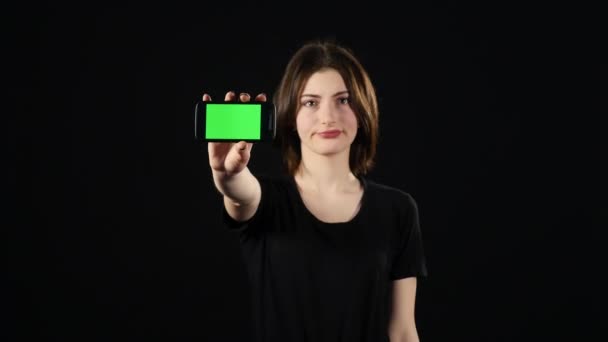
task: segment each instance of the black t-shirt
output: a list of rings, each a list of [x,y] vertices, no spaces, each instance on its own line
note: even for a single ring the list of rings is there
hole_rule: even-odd
[[[416,202],[411,195],[403,191],[359,177],[364,190],[359,211],[351,221],[340,223],[326,223],[317,219],[305,206],[293,177],[285,176],[278,177],[258,176],[261,187],[261,201],[257,211],[249,221],[240,223],[232,219],[224,208],[222,214],[224,225],[238,234],[250,282],[253,313],[253,341],[259,342],[312,341],[317,342],[358,341],[381,342],[388,341],[388,321],[391,313],[392,281],[408,277],[426,277],[427,273]]]

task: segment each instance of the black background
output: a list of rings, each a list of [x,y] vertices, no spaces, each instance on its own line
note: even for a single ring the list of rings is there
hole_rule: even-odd
[[[205,145],[193,141],[193,104],[205,92],[220,100],[226,91],[273,94],[289,57],[305,40],[331,37],[351,48],[369,71],[379,97],[381,138],[375,167],[369,178],[409,191],[418,202],[430,277],[419,284],[416,310],[421,341],[482,341],[591,340],[592,330],[606,317],[596,313],[601,306],[592,290],[598,282],[599,238],[598,176],[597,127],[585,116],[572,112],[576,106],[562,86],[577,71],[564,42],[570,32],[568,22],[545,21],[547,13],[508,5],[420,6],[368,4],[286,3],[280,5],[261,3],[115,4],[34,5],[20,10],[15,29],[9,31],[17,53],[8,67],[23,133],[6,132],[17,139],[16,169],[9,169],[17,184],[18,229],[9,231],[5,327],[2,332],[11,340],[104,340],[161,338],[165,340],[246,341],[250,330],[249,297],[237,239],[220,226],[221,199],[213,186]],[[255,145],[250,167],[253,172],[280,172],[279,152],[264,144]]]

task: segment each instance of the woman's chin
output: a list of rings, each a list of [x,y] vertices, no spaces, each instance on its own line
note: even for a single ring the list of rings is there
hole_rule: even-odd
[[[315,146],[315,147],[313,151],[314,152],[321,155],[330,156],[348,152],[348,146],[345,146],[336,144],[332,146],[328,145],[322,146]]]

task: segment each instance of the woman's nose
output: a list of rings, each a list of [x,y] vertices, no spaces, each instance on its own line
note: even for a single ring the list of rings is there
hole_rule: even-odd
[[[336,108],[330,104],[327,105],[322,107],[320,111],[320,121],[324,124],[335,123],[336,121]]]

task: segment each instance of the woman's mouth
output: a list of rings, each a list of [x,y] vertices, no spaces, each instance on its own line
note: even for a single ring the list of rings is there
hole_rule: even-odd
[[[341,131],[339,130],[329,130],[325,131],[316,133],[323,138],[329,139],[338,137],[340,135]]]

